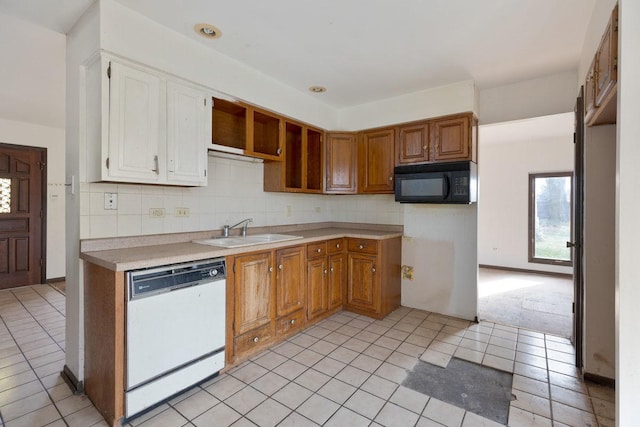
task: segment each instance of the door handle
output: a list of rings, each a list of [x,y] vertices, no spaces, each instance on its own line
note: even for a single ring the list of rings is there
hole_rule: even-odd
[[[567,241],[566,243],[566,247],[569,248],[577,247],[579,245],[575,242],[573,242]]]

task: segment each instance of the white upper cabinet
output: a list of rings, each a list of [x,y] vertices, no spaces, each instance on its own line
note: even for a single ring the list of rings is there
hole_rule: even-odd
[[[211,116],[211,97],[206,97],[202,91],[169,80],[167,84],[167,161],[168,179],[173,182],[198,183],[206,185],[207,179],[206,175],[207,161],[206,151],[211,139],[211,127],[212,123]],[[205,156],[201,155],[204,147]]]
[[[211,137],[211,96],[206,89],[155,70],[119,59],[104,56],[87,67],[85,96],[87,132],[87,169],[86,174],[88,182],[103,181],[190,186],[207,186],[207,150]],[[96,83],[102,86],[99,90],[95,88]]]

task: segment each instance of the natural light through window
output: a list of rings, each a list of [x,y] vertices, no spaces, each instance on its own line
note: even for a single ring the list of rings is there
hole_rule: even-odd
[[[530,174],[530,195],[529,237],[530,241],[529,256],[531,262],[551,263],[565,265],[571,265],[571,249],[567,247],[567,242],[571,241],[572,223],[572,177],[571,173],[556,173],[552,174]]]
[[[0,178],[0,213],[11,213],[11,179],[7,178]]]

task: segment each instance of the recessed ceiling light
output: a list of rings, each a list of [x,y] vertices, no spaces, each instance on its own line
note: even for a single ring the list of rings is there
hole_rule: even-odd
[[[308,88],[312,92],[317,93],[321,93],[326,91],[327,90],[325,87],[321,86],[312,86]]]
[[[203,37],[210,39],[220,38],[222,32],[216,27],[209,24],[201,23],[194,26],[194,31]]]

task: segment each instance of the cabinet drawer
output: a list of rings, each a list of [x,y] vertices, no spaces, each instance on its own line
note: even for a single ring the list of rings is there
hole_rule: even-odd
[[[348,241],[348,251],[351,252],[361,253],[368,254],[377,254],[377,240],[367,239],[361,239],[349,238]]]
[[[234,351],[236,355],[246,352],[259,347],[268,342],[273,338],[273,329],[271,323],[255,329],[235,338],[234,346],[235,346]]]
[[[287,316],[280,318],[276,321],[276,335],[284,334],[290,331],[295,330],[300,328],[304,325],[305,321],[305,310],[298,310],[298,311]]]
[[[331,254],[342,253],[344,250],[344,239],[339,238],[341,239],[333,239],[328,241],[328,253]]]
[[[312,243],[307,245],[307,258],[309,259],[321,257],[327,255],[327,242]]]

